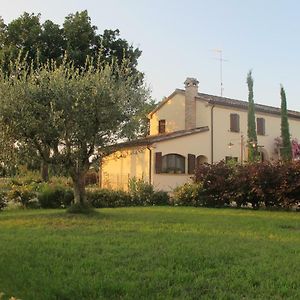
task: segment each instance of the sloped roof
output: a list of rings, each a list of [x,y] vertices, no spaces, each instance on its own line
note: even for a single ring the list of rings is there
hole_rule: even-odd
[[[248,103],[249,102],[240,100],[213,95],[202,93],[198,93],[197,98],[199,98],[211,104],[219,105],[247,110],[248,108]],[[256,103],[255,106],[255,111],[257,112],[261,112],[271,114],[280,115],[281,111],[281,109],[277,107],[270,106]],[[176,94],[180,93],[183,94],[185,93],[185,90],[180,89],[176,89],[171,95],[160,102],[158,104],[148,115],[150,117],[166,103],[171,98]],[[288,110],[288,116],[291,117],[300,119],[300,112],[291,110]]]
[[[202,93],[198,93],[198,97],[207,101],[212,104],[238,108],[247,110],[248,108],[248,102],[246,101],[239,100],[228,98],[217,96]],[[255,111],[260,112],[279,115],[281,114],[281,109],[277,107],[274,107],[256,103],[255,106]],[[295,111],[291,110],[288,110],[288,116],[296,118],[300,118],[300,112]]]
[[[200,127],[187,130],[182,130],[168,133],[150,136],[141,139],[131,140],[133,141],[123,142],[115,145],[112,147],[116,150],[123,148],[139,146],[147,146],[157,142],[159,142],[172,139],[186,136],[198,133],[207,131],[209,130],[208,126],[203,126],[205,127]]]

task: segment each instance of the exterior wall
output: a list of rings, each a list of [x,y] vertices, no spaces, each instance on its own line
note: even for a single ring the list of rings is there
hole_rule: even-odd
[[[140,148],[136,149],[129,149],[122,151],[118,151],[105,158],[102,163],[101,172],[101,187],[106,188],[127,190],[128,186],[128,182],[129,178],[135,177],[138,179],[143,179],[148,182],[149,180],[149,150],[146,148]]]
[[[214,107],[214,163],[221,160],[228,156],[238,157],[239,161],[247,159],[247,111],[234,108],[220,107]],[[278,159],[278,157],[274,150],[274,139],[281,136],[280,127],[281,120],[280,116],[257,112],[255,115],[256,118],[261,117],[265,119],[265,136],[258,135],[258,146],[262,146],[260,149],[266,154],[266,158],[270,160]],[[290,132],[293,138],[300,138],[300,120],[289,118]],[[230,113],[238,113],[240,117],[240,132],[230,132]],[[227,146],[231,143],[232,147]]]
[[[211,106],[205,101],[196,99],[196,127],[210,126],[210,112]]]
[[[188,154],[193,154],[197,156],[204,155],[210,162],[210,131],[194,134],[187,136],[160,142],[154,145],[152,152],[153,157],[152,162],[152,182],[156,190],[172,191],[175,187],[189,181],[192,176],[191,174],[188,174]],[[165,173],[155,174],[155,152],[162,152],[162,155],[170,154],[174,153],[179,154],[185,157],[185,174],[171,174]]]
[[[154,135],[158,134],[158,126],[159,120],[166,120],[166,133],[185,129],[185,95],[178,93],[171,98],[157,111],[151,116],[150,123],[150,135]]]
[[[209,163],[212,161],[211,153],[212,149],[211,144],[211,117],[212,105],[198,96],[195,101],[196,107],[196,127],[208,126],[210,130],[208,131],[167,140],[161,141],[151,146],[151,151],[144,147],[128,149],[121,152],[117,152],[106,158],[103,162],[101,177],[102,179],[102,187],[126,190],[128,185],[128,179],[133,177],[142,178],[149,183],[149,173],[151,169],[151,182],[154,186],[156,190],[172,191],[175,187],[184,183],[190,180],[191,175],[187,174],[188,164],[188,154],[192,154],[197,157],[201,155],[205,157]],[[224,160],[226,156],[237,157],[239,162],[247,160],[247,111],[235,108],[216,105],[213,109],[213,162]],[[158,135],[158,121],[163,119],[166,120],[166,133],[185,129],[185,97],[184,93],[178,92],[153,114],[150,120],[150,135]],[[278,159],[275,149],[274,139],[280,136],[280,127],[281,119],[279,115],[256,112],[256,118],[260,117],[265,119],[265,136],[258,135],[258,142],[259,148],[264,152],[266,160]],[[163,156],[167,154],[178,154],[185,157],[185,174],[155,173],[155,152],[161,152]],[[293,138],[300,140],[300,119],[289,118],[290,132]],[[230,132],[230,114],[235,113],[239,114],[240,132]],[[151,156],[151,167],[150,164],[150,154]]]

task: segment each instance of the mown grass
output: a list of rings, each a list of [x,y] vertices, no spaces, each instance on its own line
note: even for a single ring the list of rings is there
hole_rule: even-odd
[[[172,207],[151,207],[143,208],[100,209],[91,215],[70,215],[61,210],[29,210],[0,213],[0,292],[23,299],[200,299],[300,299],[300,213],[223,209],[211,209]]]

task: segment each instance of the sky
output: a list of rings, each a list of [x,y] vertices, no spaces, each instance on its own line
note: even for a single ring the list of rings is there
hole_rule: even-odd
[[[177,88],[183,88],[186,77],[194,77],[198,79],[200,92],[216,95],[220,95],[220,63],[217,59],[220,55],[213,49],[221,49],[223,56],[223,73],[224,97],[246,100],[248,92],[246,81],[247,73],[251,68],[254,80],[254,94],[255,102],[273,106],[280,106],[280,83],[284,86],[287,95],[288,109],[300,110],[300,5],[300,1],[260,0],[245,1],[235,0],[191,0],[187,1],[171,0],[83,0],[53,0],[49,1],[31,0],[0,0],[0,13],[6,24],[18,17],[25,11],[41,14],[41,22],[49,19],[59,24],[63,23],[65,15],[87,9],[93,25],[97,25],[99,34],[105,29],[119,29],[122,37],[143,51],[139,61],[139,69],[145,73],[146,81],[152,91],[152,97],[158,101],[169,95]]]

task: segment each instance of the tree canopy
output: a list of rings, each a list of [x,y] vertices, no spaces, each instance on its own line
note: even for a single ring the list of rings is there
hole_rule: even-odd
[[[0,121],[7,126],[15,139],[29,143],[37,150],[44,161],[60,165],[66,169],[73,180],[75,195],[75,202],[83,204],[85,200],[84,183],[84,176],[93,160],[98,159],[107,154],[107,146],[111,145],[120,139],[129,135],[134,128],[131,124],[133,117],[141,111],[148,99],[148,91],[144,86],[136,85],[136,75],[127,75],[130,73],[126,59],[120,66],[113,62],[105,65],[99,64],[95,67],[93,63],[88,63],[83,72],[65,60],[58,67],[55,62],[49,62],[38,66],[34,69],[25,62],[16,62],[9,71],[10,77],[3,70],[0,75]]]
[[[114,77],[119,75],[118,69],[126,59],[127,75],[136,80],[136,86],[143,86],[143,73],[137,70],[138,60],[142,52],[137,48],[129,44],[126,40],[121,38],[119,30],[104,30],[103,33],[98,33],[97,27],[93,25],[87,11],[86,10],[67,15],[61,27],[50,20],[41,23],[41,14],[36,14],[24,13],[19,17],[8,24],[0,17],[0,67],[3,73],[10,77],[12,69],[11,65],[17,60],[26,62],[28,72],[38,69],[42,64],[46,64],[50,61],[55,62],[56,66],[69,63],[80,72],[86,71],[87,58],[90,64],[97,68],[98,63],[103,67],[109,64]],[[122,130],[127,132],[129,140],[137,136],[146,134],[147,130],[147,122],[145,116],[147,107],[152,105],[150,103],[145,104],[144,109],[141,114],[134,117],[135,121],[128,124]],[[30,158],[35,153],[32,149],[32,143],[23,139],[22,144],[22,148],[29,147],[25,153],[31,153]],[[41,174],[43,179],[47,180],[48,176],[47,171],[47,162],[43,159],[41,168],[45,167]],[[7,140],[2,133],[0,136],[0,143],[5,143],[9,140],[16,140],[16,136]],[[6,147],[2,150],[9,150],[4,156],[10,157],[11,147]],[[37,160],[40,160],[39,154],[35,154]],[[14,158],[19,156],[14,154]],[[44,154],[48,153],[45,149]]]
[[[282,141],[281,156],[284,161],[290,161],[292,158],[292,152],[290,136],[288,119],[287,110],[287,106],[285,90],[284,90],[283,86],[280,87],[281,103],[281,135]]]
[[[255,107],[253,95],[253,82],[252,73],[253,72],[249,71],[247,76],[248,94],[248,128],[247,132],[248,136],[248,158],[249,162],[253,162],[257,160],[258,156],[258,150],[256,129],[255,116]]]
[[[21,49],[28,63],[36,62],[38,60],[43,63],[50,59],[54,59],[57,63],[61,63],[67,52],[68,59],[74,63],[76,67],[84,67],[86,62],[87,56],[92,57],[97,61],[97,56],[102,55],[101,62],[104,63],[115,61],[120,65],[125,58],[128,62],[128,66],[132,73],[139,74],[139,83],[143,78],[143,74],[137,70],[137,64],[142,52],[120,37],[120,33],[118,29],[112,30],[104,30],[102,34],[97,32],[97,27],[91,23],[91,19],[86,10],[67,15],[62,27],[50,20],[47,20],[41,25],[41,14],[30,14],[25,12],[18,18],[5,25],[3,18],[0,18],[0,61],[1,67],[4,71],[8,71],[9,62],[17,58]]]

